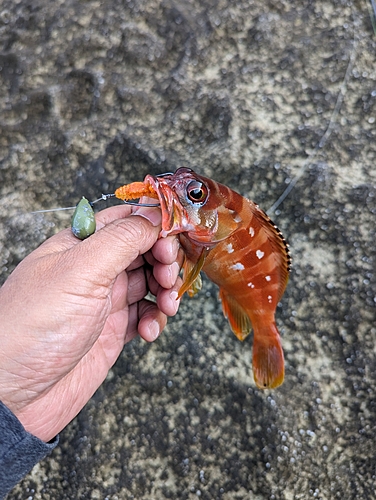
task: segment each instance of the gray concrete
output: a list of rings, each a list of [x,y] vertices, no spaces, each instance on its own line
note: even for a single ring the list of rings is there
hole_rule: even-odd
[[[273,499],[373,499],[376,484],[375,433],[376,326],[375,231],[376,201],[376,46],[366,2],[329,1],[301,2],[260,0],[178,1],[132,0],[128,1],[2,0],[0,10],[0,247],[0,266],[2,282],[17,262],[51,234],[70,224],[66,214],[28,216],[30,210],[75,204],[83,194],[91,199],[124,183],[185,165],[224,183],[257,201],[264,209],[268,209],[305,164],[303,175],[273,217],[289,241],[294,262],[291,278],[277,315],[286,355],[286,381],[279,390],[262,392],[254,387],[251,370],[251,338],[242,345],[231,332],[222,315],[215,287],[207,279],[200,295],[183,301],[179,315],[170,321],[164,335],[151,346],[139,340],[127,346],[106,381],[79,416],[61,434],[61,444],[50,457],[38,465],[10,495],[12,499]],[[328,126],[351,58],[344,98],[332,132],[324,147],[312,155]]]

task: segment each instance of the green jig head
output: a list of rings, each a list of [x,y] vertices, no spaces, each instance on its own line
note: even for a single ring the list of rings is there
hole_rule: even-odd
[[[94,212],[91,205],[87,199],[84,196],[80,201],[76,207],[75,211],[72,218],[71,227],[72,232],[78,239],[84,240],[95,232],[96,227],[96,223],[95,219]]]

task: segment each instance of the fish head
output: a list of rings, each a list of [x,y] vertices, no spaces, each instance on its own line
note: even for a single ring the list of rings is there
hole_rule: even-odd
[[[226,238],[237,229],[241,221],[236,211],[226,206],[226,197],[227,189],[220,189],[225,187],[208,178],[196,174],[192,169],[182,167],[174,173],[169,173],[156,176],[146,175],[144,183],[154,189],[158,196],[162,213],[162,227],[161,236],[165,237],[171,234],[187,233],[188,238],[198,244],[210,246]]]

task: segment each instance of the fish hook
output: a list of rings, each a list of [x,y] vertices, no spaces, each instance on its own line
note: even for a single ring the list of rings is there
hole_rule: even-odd
[[[122,201],[127,205],[131,205],[143,207],[157,207],[161,205],[158,203],[145,203],[133,202],[125,200]],[[98,198],[98,199],[91,202],[91,205],[98,202],[102,200],[105,201],[109,198],[114,198],[115,194],[113,193],[109,193],[111,194],[102,194],[101,198]]]

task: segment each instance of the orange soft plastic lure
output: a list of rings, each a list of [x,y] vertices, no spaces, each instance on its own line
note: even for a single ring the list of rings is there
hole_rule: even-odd
[[[140,198],[143,196],[145,196],[158,199],[158,195],[154,189],[149,185],[145,185],[144,182],[134,182],[127,185],[122,186],[115,190],[115,197],[124,201],[127,201]]]
[[[227,187],[211,179],[199,175],[187,168],[180,168],[175,173],[156,176],[146,175],[144,182],[136,182],[117,189],[114,196],[125,201],[145,196],[158,198],[162,214],[162,225],[161,238],[171,234],[177,234],[185,254],[183,270],[183,284],[179,292],[179,297],[186,292],[191,296],[201,289],[201,269],[218,286],[224,314],[238,339],[244,340],[252,328],[254,333],[253,354],[253,369],[256,385],[261,388],[274,388],[282,384],[284,377],[284,357],[279,333],[275,321],[275,311],[287,285],[291,260],[287,244],[281,233],[266,214],[254,203]]]

